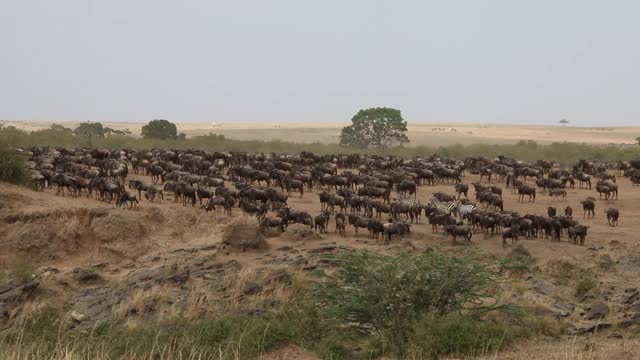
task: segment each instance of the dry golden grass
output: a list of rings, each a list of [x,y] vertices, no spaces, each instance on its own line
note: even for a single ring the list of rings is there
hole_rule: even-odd
[[[640,359],[640,339],[635,338],[623,339],[611,339],[596,334],[594,337],[577,337],[571,338],[566,341],[529,343],[523,344],[512,350],[494,354],[490,354],[480,357],[481,360],[499,359],[504,360],[536,359],[555,360],[627,360]]]

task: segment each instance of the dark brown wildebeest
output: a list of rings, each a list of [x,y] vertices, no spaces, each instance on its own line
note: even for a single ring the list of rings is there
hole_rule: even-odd
[[[404,234],[410,233],[410,225],[404,222],[393,222],[391,223],[387,223],[383,224],[385,242],[390,244],[392,235],[396,235],[398,238],[402,238]]]
[[[329,218],[329,212],[327,211],[323,211],[320,215],[316,216],[314,220],[315,225],[315,231],[318,231],[318,228],[320,233],[326,233],[328,228]]]
[[[116,201],[116,207],[120,207],[125,206],[128,201],[129,205],[129,208],[133,207],[133,206],[138,204],[138,201],[135,195],[130,195],[127,191],[123,191],[118,197]]]
[[[378,240],[381,234],[382,236],[384,232],[384,227],[382,222],[380,220],[374,219],[369,219],[368,222],[367,228],[369,232],[369,236],[376,239],[376,245],[378,242]]]
[[[360,216],[350,214],[349,216],[348,214],[348,221],[349,225],[353,225],[355,229],[355,232],[358,233],[359,228],[368,228],[368,219]]]
[[[453,201],[457,198],[455,196],[451,195],[441,192],[437,192],[433,193],[433,197],[434,197],[439,201],[444,202],[448,202]]]
[[[558,188],[554,188],[556,189],[549,189],[549,196],[552,197],[562,197],[564,201],[565,200],[567,199],[567,194],[566,190]]]
[[[467,192],[468,194],[469,187],[467,184],[461,183],[457,183],[459,184],[454,185],[455,190],[458,195],[458,199],[460,199],[462,194],[466,195],[465,196],[465,198],[468,198]]]
[[[399,195],[404,196],[405,196],[408,192],[409,196],[413,194],[415,198],[417,195],[416,187],[417,187],[416,183],[413,181],[407,180],[403,180],[402,182],[396,185],[396,189]]]
[[[429,222],[432,226],[432,231],[437,233],[437,228],[439,224],[444,227],[448,225],[456,225],[456,218],[448,214],[443,213],[439,213],[437,211],[429,213],[428,218]]]
[[[529,202],[535,202],[536,192],[536,188],[528,186],[529,185],[521,185],[518,189],[519,198],[518,200],[519,202],[523,201],[525,195],[529,196]]]
[[[547,210],[548,216],[549,218],[554,217],[556,216],[557,212],[555,207],[548,207]]]
[[[570,217],[572,217],[573,210],[571,206],[567,206],[564,210],[564,215]]]
[[[287,194],[289,194],[291,190],[298,191],[300,194],[301,198],[304,194],[304,183],[302,180],[294,179],[288,177],[284,177],[281,181],[282,184],[284,188],[287,192]]]
[[[610,180],[602,180],[597,183],[596,188],[597,190],[599,185],[604,190],[605,196],[608,199],[612,199],[614,194],[617,201],[618,197],[618,185],[614,182]],[[600,190],[597,191],[600,192]]]
[[[586,199],[580,202],[583,207],[583,218],[588,216],[590,213],[591,217],[595,217],[595,204],[593,200],[589,198]]]
[[[580,188],[584,187],[583,186],[583,184],[586,184],[587,188],[590,189],[591,189],[591,176],[582,172],[577,172],[574,176],[580,183]]]
[[[577,225],[568,228],[568,235],[572,244],[578,244],[584,246],[586,235],[587,237],[587,231],[589,227],[584,225]]]
[[[519,224],[515,224],[508,228],[505,228],[502,233],[503,243],[503,248],[507,246],[507,242],[506,239],[511,237],[512,241],[512,248],[517,243],[519,232]]]
[[[336,229],[335,231],[343,235],[345,234],[346,228],[346,221],[345,214],[341,213],[337,213],[335,217]]]
[[[444,231],[445,235],[449,235],[452,236],[452,240],[455,245],[457,236],[461,236],[464,238],[464,242],[467,244],[471,242],[472,232],[471,228],[467,226],[452,225],[444,226]]]
[[[284,223],[282,218],[278,217],[270,218],[272,217],[265,217],[265,218],[261,220],[259,225],[261,229],[270,228],[278,228],[281,232],[285,232],[285,228]]]
[[[618,225],[619,214],[619,210],[614,208],[610,208],[605,211],[605,213],[608,221],[608,225],[614,227]]]

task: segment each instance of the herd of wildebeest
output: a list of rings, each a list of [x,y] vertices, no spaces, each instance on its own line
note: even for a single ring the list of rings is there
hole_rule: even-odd
[[[147,151],[32,147],[15,150],[26,157],[33,185],[40,190],[54,187],[57,195],[74,197],[85,196],[109,203],[114,202],[117,207],[135,206],[143,197],[150,202],[164,201],[165,194],[172,194],[173,201],[192,206],[198,204],[207,211],[223,211],[230,215],[234,207],[246,214],[257,217],[261,228],[274,228],[284,232],[291,223],[303,224],[325,234],[333,217],[336,232],[343,234],[352,226],[357,234],[361,228],[378,242],[388,243],[409,233],[412,225],[420,224],[424,215],[435,234],[439,229],[456,241],[457,236],[469,242],[473,234],[480,233],[486,238],[500,233],[505,247],[508,239],[514,244],[521,237],[542,237],[560,241],[564,232],[571,243],[584,245],[589,227],[578,222],[570,205],[559,210],[549,207],[546,215],[523,214],[505,209],[501,184],[510,192],[518,195],[518,202],[535,202],[537,193],[566,200],[568,187],[591,190],[593,181],[599,197],[609,200],[618,199],[617,177],[625,176],[635,185],[640,184],[640,160],[627,162],[603,163],[581,160],[568,169],[561,169],[552,161],[540,160],[533,164],[501,156],[494,159],[471,157],[460,160],[442,158],[437,155],[423,158],[405,159],[395,157],[353,154],[337,155],[319,155],[308,152],[297,154],[273,154],[160,149]],[[311,196],[321,203],[320,214],[313,214],[287,205],[289,196]],[[451,183],[452,193],[436,192],[427,200],[418,200],[417,187]],[[580,201],[584,217],[595,217],[595,198],[586,196]],[[609,226],[618,226],[619,210],[609,207],[605,212]],[[479,175],[481,181],[468,184],[463,181],[468,173]],[[150,176],[150,182],[141,181],[139,176],[128,180],[130,173]],[[475,200],[468,199],[469,188],[474,188]]]

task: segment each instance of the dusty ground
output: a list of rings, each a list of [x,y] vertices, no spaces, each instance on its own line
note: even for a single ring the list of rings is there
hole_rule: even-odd
[[[485,240],[481,234],[474,235],[471,246],[455,244],[440,234],[433,234],[425,219],[412,227],[410,236],[388,247],[374,244],[365,233],[356,234],[349,227],[345,237],[335,234],[332,219],[329,234],[301,233],[266,237],[267,248],[241,252],[222,245],[223,232],[229,223],[243,221],[239,210],[235,208],[232,217],[174,203],[169,194],[163,202],[153,204],[144,200],[134,209],[122,209],[91,199],[56,196],[52,189],[41,193],[0,183],[0,267],[10,270],[21,264],[30,264],[41,283],[34,302],[49,301],[86,315],[92,320],[110,318],[124,321],[131,313],[130,305],[146,301],[148,297],[160,298],[174,293],[185,304],[156,311],[159,317],[182,311],[196,317],[202,311],[223,311],[214,297],[207,302],[199,297],[214,288],[229,286],[218,284],[211,274],[245,273],[243,282],[235,285],[243,294],[258,272],[263,280],[272,275],[263,275],[262,270],[295,266],[306,268],[329,266],[316,257],[319,253],[340,251],[340,246],[385,251],[400,249],[420,251],[429,247],[462,250],[472,249],[494,255],[511,255],[511,247],[504,248],[498,235]],[[546,214],[547,206],[556,206],[560,213],[567,204],[573,207],[575,217],[590,227],[585,247],[547,239],[524,239],[520,241],[535,259],[534,274],[523,278],[515,278],[504,286],[503,300],[537,307],[540,317],[562,317],[562,323],[572,332],[595,323],[584,318],[595,303],[605,303],[609,312],[600,320],[610,327],[594,338],[582,336],[525,344],[510,352],[489,357],[515,359],[526,357],[564,359],[598,359],[607,357],[608,351],[601,351],[600,346],[617,344],[617,359],[636,359],[640,353],[640,347],[632,334],[620,324],[640,314],[640,278],[640,249],[637,242],[640,229],[640,189],[632,187],[627,179],[619,178],[620,199],[611,201],[597,200],[595,219],[584,219],[579,201],[588,196],[598,197],[595,190],[569,189],[567,202],[539,193],[535,203],[518,203],[515,195],[504,188],[505,209],[526,213]],[[291,196],[288,203],[294,208],[307,210],[314,216],[319,213],[320,205],[316,193],[305,193],[305,197]],[[74,280],[80,270],[88,267],[97,268],[103,279],[96,283],[83,284]],[[597,283],[596,288],[583,297],[575,297],[575,284],[584,277],[593,277]],[[451,185],[419,187],[418,199],[426,204],[431,193],[437,191],[454,192]],[[620,227],[612,228],[607,225],[604,212],[609,206],[621,210]],[[272,358],[299,358],[294,347],[274,353]],[[255,297],[255,306],[282,296],[274,287],[268,298]],[[570,308],[567,314],[559,316],[554,304]],[[606,337],[615,332],[624,338],[612,340]],[[478,178],[468,175],[463,181],[470,184]],[[555,356],[539,356],[550,350]],[[150,177],[133,175],[148,182]],[[133,320],[143,317],[138,310]]]
[[[458,123],[424,123],[409,121],[408,134],[411,141],[410,145],[443,146],[457,144],[465,145],[482,143],[499,144],[508,144],[523,140],[534,140],[540,143],[548,143],[559,141],[599,144],[636,144],[635,138],[640,136],[640,127],[599,127],[553,126],[520,124],[516,125]],[[275,140],[282,139],[302,143],[335,143],[339,141],[340,130],[347,123],[321,123],[220,123],[216,124],[206,123],[177,123],[178,131],[185,132],[188,136],[203,135],[211,132],[224,135],[232,139],[249,140]],[[0,120],[0,124],[11,126],[30,131],[47,128],[53,123],[57,123],[73,129],[81,122],[63,121],[20,121]],[[137,136],[145,123],[121,122],[104,122],[105,125],[115,129],[129,129]]]

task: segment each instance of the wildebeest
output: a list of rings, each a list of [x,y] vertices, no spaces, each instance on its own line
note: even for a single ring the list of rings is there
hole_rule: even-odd
[[[326,233],[328,229],[329,218],[329,214],[327,211],[323,211],[321,214],[315,217],[314,222],[315,231],[319,231],[321,233]]]
[[[518,224],[515,224],[510,227],[503,230],[502,236],[503,240],[503,247],[507,246],[506,238],[511,238],[512,240],[512,246],[516,246],[515,245],[518,239],[519,232],[519,228]]]
[[[548,207],[547,209],[547,213],[549,218],[554,217],[555,217],[557,212],[555,207]]]
[[[554,197],[562,197],[564,201],[565,200],[567,199],[567,194],[566,190],[562,189],[549,189],[549,196]]]
[[[519,202],[523,201],[525,195],[529,196],[529,201],[531,202],[535,202],[536,194],[536,188],[528,186],[529,185],[521,185],[518,189],[519,198],[518,199]]]
[[[589,227],[584,225],[577,225],[568,228],[568,235],[572,243],[581,245],[582,246],[584,245],[586,236],[587,235],[587,231]]]
[[[595,204],[593,200],[589,198],[586,199],[580,202],[583,207],[583,217],[587,217],[590,213],[591,217],[595,217]]]
[[[261,220],[259,224],[260,228],[264,229],[265,228],[278,228],[281,232],[285,232],[285,227],[283,219],[279,217],[273,217],[275,218],[268,217],[266,217]]]
[[[564,210],[564,215],[570,217],[572,217],[573,210],[571,206],[567,206]]]
[[[348,214],[348,223],[349,225],[353,225],[356,233],[358,233],[358,229],[361,228],[367,228],[368,226],[368,219],[360,216],[350,214],[349,216]]]
[[[135,195],[130,195],[128,192],[124,191],[118,197],[116,201],[116,207],[118,207],[125,206],[128,201],[129,205],[129,208],[133,207],[133,206],[138,204],[138,201]]]
[[[336,230],[335,231],[339,233],[344,235],[346,229],[345,225],[346,221],[345,214],[341,213],[337,213],[335,217]]]
[[[398,236],[396,237],[402,238],[402,236],[410,231],[410,225],[404,222],[393,222],[391,223],[387,223],[383,224],[384,234],[385,239],[387,243],[390,243],[392,234]]]
[[[460,199],[462,194],[466,195],[465,196],[465,198],[468,198],[467,192],[468,194],[469,187],[467,184],[461,183],[457,183],[459,184],[454,185],[455,190],[458,195],[458,199]]]
[[[444,227],[444,231],[445,235],[449,235],[452,236],[452,240],[455,245],[456,239],[459,235],[463,237],[465,243],[470,243],[472,235],[471,227],[465,226],[453,225],[449,225]]]
[[[618,209],[614,208],[610,208],[605,211],[605,213],[608,221],[608,225],[614,227],[618,225],[619,211]]]

